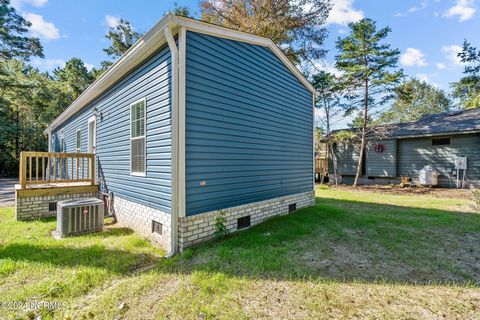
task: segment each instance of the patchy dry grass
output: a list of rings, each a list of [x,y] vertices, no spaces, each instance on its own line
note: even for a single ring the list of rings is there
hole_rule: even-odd
[[[179,319],[239,319],[254,318],[297,319],[301,318],[324,319],[378,318],[399,319],[476,319],[480,314],[480,216],[469,211],[468,197],[440,197],[430,194],[399,194],[372,190],[341,188],[317,189],[317,202],[315,207],[304,209],[288,216],[272,219],[263,224],[221,240],[200,245],[171,260],[159,260],[159,252],[126,229],[113,229],[105,233],[73,238],[60,242],[50,239],[49,232],[55,228],[54,221],[14,222],[12,209],[0,209],[0,301],[27,301],[35,299],[67,302],[67,310],[41,311],[43,319],[53,318],[146,319],[170,318]],[[28,312],[3,310],[0,315],[26,317]],[[134,273],[139,268],[152,263],[158,264],[154,269],[143,273]]]

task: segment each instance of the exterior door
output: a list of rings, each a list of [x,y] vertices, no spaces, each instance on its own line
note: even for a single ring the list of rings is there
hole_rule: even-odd
[[[96,151],[96,121],[95,117],[93,117],[89,119],[88,124],[88,153],[95,153]]]

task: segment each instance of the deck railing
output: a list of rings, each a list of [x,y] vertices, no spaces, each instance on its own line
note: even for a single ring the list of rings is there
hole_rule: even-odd
[[[326,173],[328,170],[328,160],[325,158],[319,158],[315,159],[315,172],[318,173]]]
[[[48,184],[61,184],[76,183],[80,182],[95,185],[95,155],[88,153],[63,153],[41,152],[21,152],[20,159],[20,163],[19,182],[22,189],[37,187]]]

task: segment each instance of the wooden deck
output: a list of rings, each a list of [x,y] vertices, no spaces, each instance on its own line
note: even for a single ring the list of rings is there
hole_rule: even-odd
[[[328,172],[328,162],[327,158],[316,158],[315,161],[315,173],[323,174],[327,174]]]
[[[22,152],[20,159],[19,183],[15,187],[16,197],[46,196],[51,195],[95,192],[99,190],[95,180],[95,155],[86,153],[62,153],[40,152]]]

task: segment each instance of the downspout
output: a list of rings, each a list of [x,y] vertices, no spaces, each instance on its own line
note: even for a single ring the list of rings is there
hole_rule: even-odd
[[[171,211],[170,234],[170,250],[165,257],[166,258],[172,257],[176,254],[178,246],[178,177],[178,101],[178,49],[171,32],[171,23],[164,28],[164,33],[170,50],[172,61],[171,91],[172,103],[171,109],[172,113],[172,195],[171,193],[172,200]]]

